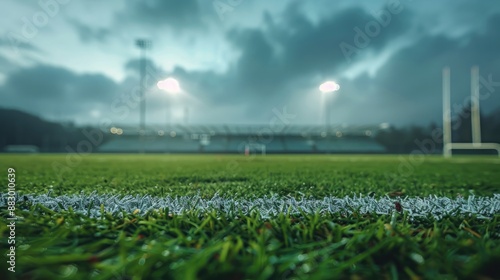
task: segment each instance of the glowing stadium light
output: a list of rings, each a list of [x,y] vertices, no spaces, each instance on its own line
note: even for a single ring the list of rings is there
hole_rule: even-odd
[[[328,81],[320,85],[319,90],[323,93],[327,93],[337,91],[341,88],[340,87],[336,82],[330,81]]]
[[[330,109],[328,105],[327,96],[331,95],[327,93],[329,93],[337,91],[341,88],[340,87],[336,82],[332,81],[328,81],[326,82],[325,82],[319,86],[319,90],[325,95],[322,96],[326,99],[324,100],[323,101],[324,110],[325,130],[327,130],[330,125],[329,120],[330,122]]]
[[[181,91],[181,89],[179,83],[176,79],[170,77],[164,80],[158,82],[157,85],[158,88],[166,91],[170,93],[180,93]]]
[[[379,127],[382,129],[386,129],[390,128],[390,124],[388,123],[381,123]]]
[[[173,94],[177,94],[182,92],[182,90],[177,80],[171,77],[170,77],[163,80],[157,82],[157,87],[162,90],[166,91],[168,93]],[[166,107],[167,108],[166,120],[166,131],[170,125],[170,111],[167,107],[168,107],[168,103]]]

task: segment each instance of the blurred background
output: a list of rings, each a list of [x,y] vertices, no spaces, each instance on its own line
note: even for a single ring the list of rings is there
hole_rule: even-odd
[[[3,0],[0,8],[0,152],[65,152],[256,153],[408,153],[416,149],[428,153],[441,153],[443,118],[442,72],[444,67],[451,67],[451,125],[453,142],[471,142],[471,67],[478,66],[481,134],[483,142],[500,143],[500,3],[494,0],[474,1],[463,0],[423,1],[398,0],[382,1],[317,0],[313,1],[218,0],[212,1],[193,0],[101,1],[55,0],[25,1]],[[327,81],[338,87],[324,86]]]

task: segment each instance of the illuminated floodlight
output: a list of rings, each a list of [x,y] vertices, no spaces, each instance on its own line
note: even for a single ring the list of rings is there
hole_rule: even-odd
[[[176,79],[172,78],[167,78],[167,79],[160,81],[157,83],[157,87],[170,93],[180,93],[181,91],[181,89],[179,83]]]
[[[336,82],[332,81],[328,81],[326,82],[325,82],[319,86],[319,90],[323,93],[323,98],[325,98],[322,102],[325,109],[324,110],[325,130],[326,128],[327,130],[330,125],[329,123],[330,119],[330,109],[328,105],[327,97],[332,95],[333,94],[328,94],[339,90],[341,88],[340,87]]]
[[[382,123],[378,126],[382,129],[386,129],[390,128],[390,124],[385,122],[383,123]]]
[[[324,93],[327,93],[337,91],[341,88],[340,87],[336,82],[330,81],[328,81],[320,85],[319,90]]]

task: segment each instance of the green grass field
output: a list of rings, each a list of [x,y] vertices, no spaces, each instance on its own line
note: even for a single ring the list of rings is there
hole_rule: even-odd
[[[500,159],[493,157],[457,157],[447,160],[437,157],[336,155],[332,156],[276,156],[206,155],[95,155],[82,156],[54,155],[0,155],[0,179],[4,188],[0,193],[7,194],[7,170],[14,167],[18,200],[16,206],[16,273],[11,273],[5,260],[1,262],[1,274],[16,279],[369,279],[500,279],[497,266],[500,261],[500,214],[497,210],[488,218],[471,215],[446,215],[439,220],[430,215],[410,219],[408,210],[395,208],[392,214],[363,213],[352,209],[350,213],[293,213],[285,211],[270,217],[263,217],[257,210],[250,213],[192,209],[186,209],[181,213],[165,208],[145,213],[138,209],[118,214],[106,212],[109,205],[89,205],[89,212],[82,213],[70,208],[59,212],[30,200],[38,195],[56,197],[66,195],[101,195],[169,197],[196,197],[209,200],[215,196],[237,201],[271,197],[296,199],[309,198],[368,196],[377,199],[387,198],[398,199],[433,196],[450,198],[489,197],[500,193]],[[7,219],[1,220],[2,251],[9,251]],[[90,207],[99,209],[100,217],[90,217]],[[0,213],[6,218],[10,215],[4,202]],[[494,196],[498,207],[500,200]]]

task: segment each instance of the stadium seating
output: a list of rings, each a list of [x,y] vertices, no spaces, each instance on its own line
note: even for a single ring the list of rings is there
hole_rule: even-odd
[[[385,148],[374,140],[371,131],[376,132],[377,128],[371,127],[331,127],[327,129],[323,127],[294,126],[288,127],[272,135],[259,133],[264,129],[254,126],[194,126],[179,125],[168,127],[164,130],[149,129],[141,138],[137,132],[137,128],[120,128],[120,135],[109,134],[108,141],[99,146],[98,152],[118,152],[185,153],[245,153],[246,148],[251,153],[363,153],[380,153],[385,152]],[[367,130],[370,130],[369,136],[365,135]]]
[[[285,138],[285,152],[292,153],[309,153],[314,152],[314,141],[301,137],[289,137]]]

